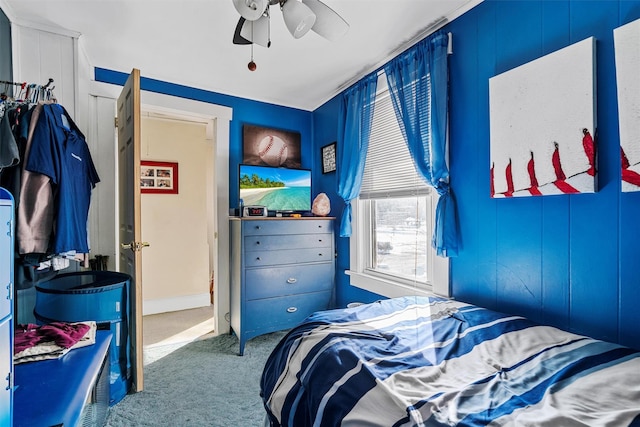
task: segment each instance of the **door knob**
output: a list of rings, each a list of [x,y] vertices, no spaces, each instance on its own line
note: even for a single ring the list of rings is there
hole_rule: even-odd
[[[150,246],[151,245],[147,242],[136,242],[132,241],[131,243],[127,244],[121,244],[121,249],[130,249],[134,252],[137,252],[142,250],[142,248]]]

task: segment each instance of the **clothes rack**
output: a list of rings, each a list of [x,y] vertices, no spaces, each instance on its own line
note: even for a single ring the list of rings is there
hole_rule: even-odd
[[[16,201],[16,267],[15,289],[26,289],[70,266],[70,261],[81,262],[84,267],[89,267],[89,247],[86,232],[86,217],[91,191],[99,180],[84,136],[64,107],[51,98],[54,80],[49,78],[45,84],[34,84],[0,81],[0,91],[10,85],[17,87],[21,95],[0,100],[0,185],[8,190]]]
[[[20,86],[20,87],[23,91],[27,84],[27,82],[14,82],[10,81],[0,80],[0,84],[5,85],[5,88],[0,95],[0,99],[5,100],[11,96],[11,95],[7,94],[6,91],[7,93],[8,86]]]
[[[26,82],[16,82],[0,80],[0,84],[5,86],[4,90],[0,93],[0,102],[19,102],[24,101],[30,104],[34,104],[40,101],[56,101],[53,90],[56,87],[51,85],[55,82],[53,78],[49,78],[46,84],[29,84]],[[6,92],[14,92],[9,90],[12,85],[20,88],[17,97],[15,94]]]

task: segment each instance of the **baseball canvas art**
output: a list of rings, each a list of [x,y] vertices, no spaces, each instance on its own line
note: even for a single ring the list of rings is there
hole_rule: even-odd
[[[618,102],[621,168],[621,191],[626,192],[635,192],[640,191],[640,81],[638,77],[640,70],[640,19],[614,29],[614,36],[616,73]]]
[[[493,198],[583,193],[594,193],[597,189],[597,152],[595,94],[595,38],[589,38],[493,77],[489,79],[490,107],[490,193]]]
[[[301,161],[300,144],[301,138],[299,133],[262,127],[251,125],[244,125],[243,130],[243,163],[249,165],[263,165],[275,167],[296,168],[301,168]]]

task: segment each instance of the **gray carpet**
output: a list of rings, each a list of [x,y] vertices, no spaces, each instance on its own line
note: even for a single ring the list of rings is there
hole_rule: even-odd
[[[227,334],[191,343],[169,353],[170,347],[159,347],[150,351],[147,360],[154,360],[145,366],[145,383],[143,392],[128,395],[110,409],[106,426],[112,427],[154,426],[213,426],[228,427],[235,426],[250,427],[264,425],[265,413],[260,396],[260,377],[265,363],[270,353],[286,332],[276,332],[251,339],[245,346],[244,356],[238,356],[239,345],[236,337]]]

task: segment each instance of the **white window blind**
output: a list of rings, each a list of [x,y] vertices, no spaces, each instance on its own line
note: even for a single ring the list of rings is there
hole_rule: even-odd
[[[360,199],[369,199],[389,197],[393,196],[398,197],[429,193],[431,188],[417,173],[396,118],[391,98],[388,89],[386,89],[377,95],[368,150],[360,195]]]

